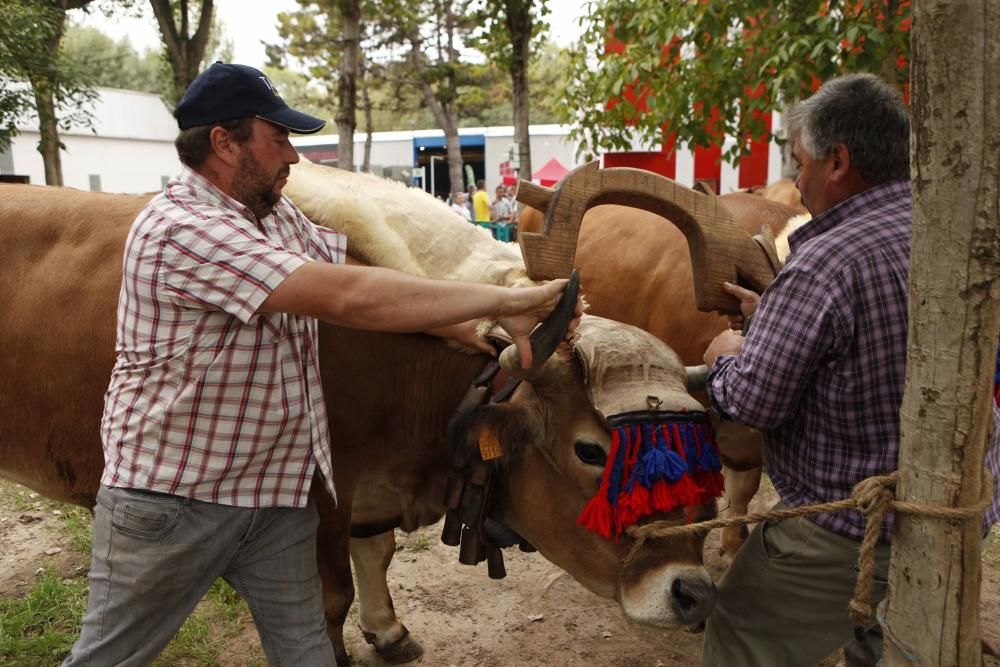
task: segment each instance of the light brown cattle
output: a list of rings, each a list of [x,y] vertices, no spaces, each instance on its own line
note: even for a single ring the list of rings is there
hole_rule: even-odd
[[[593,314],[637,326],[655,335],[676,351],[686,365],[701,365],[703,353],[712,339],[729,325],[725,317],[696,310],[690,253],[684,235],[668,220],[647,211],[615,205],[593,207],[585,215],[581,225],[575,264],[581,273],[582,287]],[[726,495],[729,515],[745,514],[760,482],[762,441],[759,433],[730,422],[717,425],[719,442],[727,468]],[[732,193],[719,197],[737,223],[750,234],[758,234],[766,224],[776,237],[784,230],[787,222],[799,213],[796,209],[749,193]],[[746,530],[724,529],[722,537],[723,551],[731,557],[745,540]],[[522,213],[519,231],[541,231],[542,217],[540,212],[527,207]]]
[[[92,508],[102,467],[99,427],[103,399],[114,360],[114,331],[124,242],[129,225],[149,197],[86,193],[68,189],[9,185],[0,187],[0,357],[0,474],[52,498]],[[319,483],[312,485],[321,516],[318,552],[329,632],[338,661],[347,661],[341,629],[354,595],[349,552],[356,558],[362,627],[388,659],[413,658],[422,651],[394,614],[384,575],[393,551],[391,526],[409,530],[438,521],[444,510],[444,490],[450,462],[446,425],[486,358],[460,352],[429,336],[386,334],[320,326],[322,371],[333,444],[333,469],[340,502],[336,508]],[[576,519],[593,494],[602,466],[579,452],[608,452],[610,437],[588,396],[579,359],[564,349],[517,390],[508,404],[484,406],[466,418],[458,440],[475,444],[482,429],[492,429],[505,448],[504,465],[499,466],[493,518],[530,541],[545,556],[597,594],[618,599],[627,616],[646,622],[668,625],[696,623],[709,613],[715,589],[702,564],[702,539],[649,540],[626,565],[624,558],[634,544],[627,536],[615,543],[578,526]],[[621,339],[648,334],[626,327],[583,324],[580,336],[613,337],[614,348]],[[375,538],[350,540],[352,528],[374,528]],[[661,409],[699,409],[690,396],[677,404],[665,403]],[[714,516],[714,502],[694,508],[696,520]],[[669,372],[683,392],[683,371],[678,359]],[[684,522],[685,512],[678,509],[662,518]]]
[[[790,179],[781,179],[769,184],[757,193],[769,200],[784,204],[795,210],[797,214],[807,214],[808,212],[802,203],[801,199],[801,195],[796,186],[794,181]]]

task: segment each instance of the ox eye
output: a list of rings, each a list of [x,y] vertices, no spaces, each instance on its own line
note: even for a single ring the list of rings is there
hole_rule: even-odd
[[[575,442],[575,452],[578,459],[586,465],[591,465],[600,467],[604,467],[607,461],[607,454],[601,446],[595,443],[585,442]]]

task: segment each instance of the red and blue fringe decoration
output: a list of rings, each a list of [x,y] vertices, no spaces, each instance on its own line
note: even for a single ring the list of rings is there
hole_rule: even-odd
[[[620,415],[608,420],[612,430],[611,451],[596,495],[590,500],[578,519],[578,523],[608,539],[617,539],[625,529],[637,523],[639,519],[653,514],[668,512],[678,507],[690,507],[711,502],[723,493],[724,485],[718,448],[712,428],[705,415],[694,413],[644,413],[631,422],[625,421],[630,415]],[[652,421],[652,414],[659,420],[669,417],[668,421]]]

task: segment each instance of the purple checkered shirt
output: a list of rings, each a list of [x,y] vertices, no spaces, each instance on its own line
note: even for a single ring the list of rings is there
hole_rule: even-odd
[[[314,226],[286,197],[279,201],[272,214],[258,221],[251,211],[187,167],[138,215],[127,238],[118,311],[117,358],[106,397],[102,428],[105,462],[103,484],[163,492],[220,504],[245,507],[304,507],[317,464],[331,495],[333,488],[327,416],[320,377],[315,319],[280,313],[257,313],[257,309],[283,279],[308,261],[344,262],[346,237]]]
[[[790,259],[763,295],[739,357],[720,357],[708,378],[712,405],[720,414],[765,432],[768,472],[782,500],[792,507],[848,498],[854,485],[863,478],[890,472],[897,467],[899,440],[899,410],[904,388],[907,339],[907,302],[912,206],[909,182],[892,182],[871,188],[822,213],[790,236]],[[851,511],[814,516],[813,521],[829,530],[858,540],[863,536],[864,522],[860,513]]]
[[[986,456],[985,467],[991,473],[994,484],[994,495],[991,503],[984,513],[983,528],[984,536],[988,534],[990,528],[1000,520],[1000,342],[997,347],[996,370],[994,381],[994,401],[992,405],[994,420],[993,443]]]
[[[862,192],[818,216],[790,236],[790,260],[764,294],[739,357],[719,357],[708,379],[712,405],[722,416],[765,431],[768,473],[782,500],[791,507],[848,498],[854,485],[864,478],[894,471],[898,465],[899,437],[899,409],[904,391],[907,342],[908,273],[911,235],[912,202],[909,182],[890,182]],[[859,511],[814,515],[814,522],[832,531],[858,540],[863,536],[864,522]],[[994,471],[994,498],[984,517],[984,533],[1000,516],[1000,434],[991,446],[986,465]],[[891,516],[882,525],[882,539],[888,541],[892,524]]]

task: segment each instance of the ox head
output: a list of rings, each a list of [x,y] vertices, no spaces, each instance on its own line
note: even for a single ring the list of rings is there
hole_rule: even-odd
[[[602,524],[586,518],[608,493],[609,477],[622,482],[620,462],[625,460],[625,439],[675,418],[681,423],[703,422],[705,409],[685,391],[684,368],[679,358],[659,340],[640,329],[601,318],[584,316],[573,347],[564,344],[543,366],[522,370],[512,347],[501,356],[501,364],[508,373],[525,380],[507,403],[486,405],[466,414],[454,430],[471,447],[492,441],[502,449],[491,516],[526,539],[546,557],[598,595],[617,599],[628,616],[634,620],[662,626],[693,624],[705,619],[714,601],[715,588],[702,562],[703,536],[690,536],[646,541],[630,556],[634,544],[623,524],[657,520],[679,524],[715,517],[715,493],[688,494],[682,501],[647,504],[647,512],[635,512],[625,521],[613,507]]]

